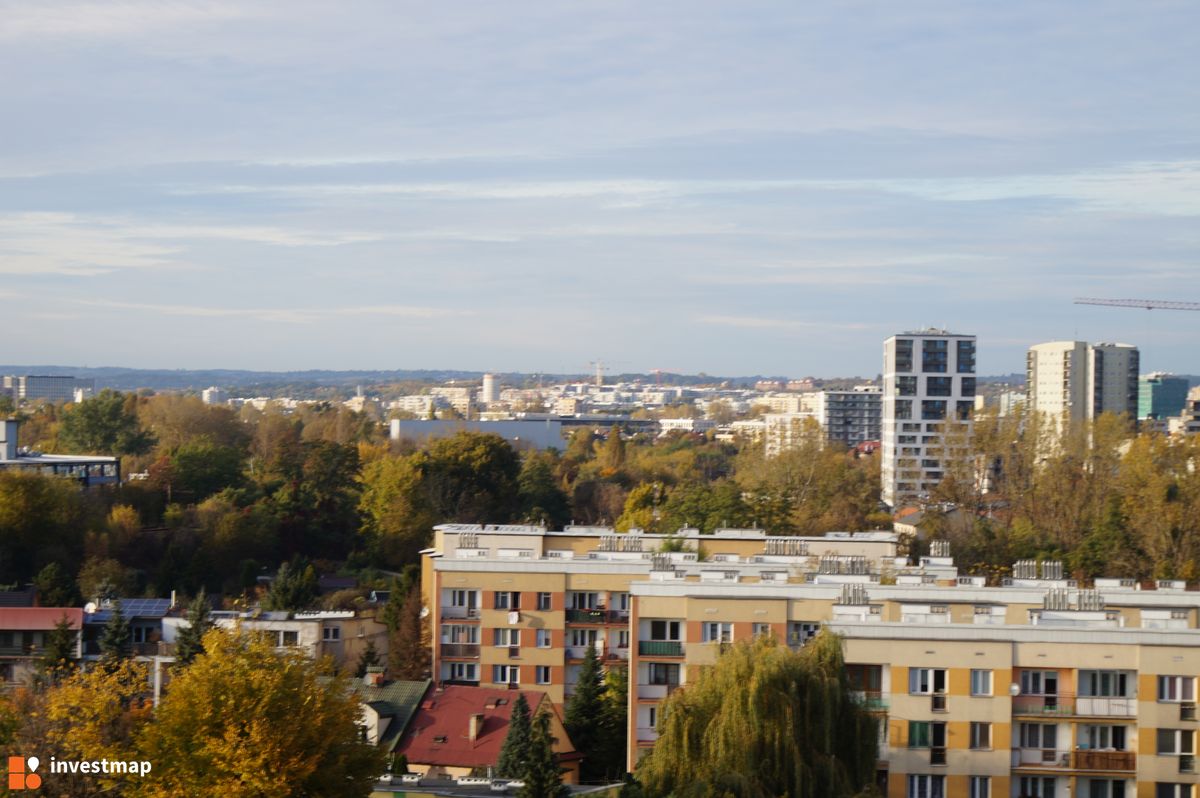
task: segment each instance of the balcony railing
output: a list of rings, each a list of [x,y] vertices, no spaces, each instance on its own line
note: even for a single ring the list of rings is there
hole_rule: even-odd
[[[440,653],[442,657],[461,658],[478,658],[480,655],[480,644],[456,643],[442,643],[440,646]]]
[[[566,609],[566,622],[576,624],[624,624],[628,622],[630,616],[629,611],[615,611],[600,609]]]
[[[479,609],[475,607],[451,606],[444,606],[440,609],[442,618],[465,619],[479,619]]]
[[[1196,773],[1195,762],[1195,756],[1191,754],[1181,754],[1178,758],[1178,769],[1179,773],[1188,774]]]
[[[1137,698],[1116,696],[1106,697],[1078,696],[1075,700],[1075,714],[1087,716],[1111,716],[1132,717],[1137,715]]]
[[[1080,770],[1121,771],[1136,771],[1136,753],[1128,751],[1112,751],[1080,750],[1073,753],[1073,768]]]
[[[1075,714],[1075,705],[1074,696],[1063,694],[1059,695],[1025,695],[1017,696],[1012,699],[1012,714],[1037,715],[1051,715],[1058,716]]]
[[[944,694],[936,693],[931,695],[931,712],[947,712],[947,696]]]
[[[679,641],[639,641],[639,654],[645,656],[659,656],[682,657],[684,653],[683,648],[683,643]]]
[[[930,765],[947,765],[947,749],[944,747],[935,747],[930,749]]]
[[[889,702],[880,691],[856,691],[851,694],[860,706],[867,711],[887,711],[889,707]]]
[[[1071,763],[1070,753],[1051,748],[1047,749],[1031,748],[1012,749],[1012,767],[1063,768],[1069,767]]]
[[[637,688],[637,694],[638,698],[649,699],[660,699],[665,698],[681,686],[677,683],[670,683],[666,684],[640,684]]]
[[[649,727],[637,727],[637,741],[641,743],[655,742],[658,738],[658,734],[656,729]]]
[[[1180,721],[1193,721],[1197,720],[1197,710],[1195,702],[1184,702],[1179,705]]]

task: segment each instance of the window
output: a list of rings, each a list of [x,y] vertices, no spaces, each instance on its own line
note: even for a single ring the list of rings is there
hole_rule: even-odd
[[[538,629],[536,632],[536,646],[539,648],[550,648],[552,644],[551,631],[544,629]]]
[[[926,393],[930,396],[948,397],[952,395],[953,378],[949,377],[926,377]]]
[[[493,638],[494,646],[499,647],[515,647],[520,645],[520,629],[515,629],[502,628],[493,630]]]
[[[444,671],[447,679],[455,681],[478,681],[479,677],[478,670],[478,664],[474,663],[468,663],[454,662],[445,664]]]
[[[1117,671],[1081,670],[1079,674],[1079,689],[1078,694],[1083,697],[1124,697],[1130,695],[1128,691],[1129,683],[1127,672]]]
[[[912,774],[907,777],[907,798],[945,798],[945,777],[941,775],[921,774]]]
[[[957,401],[955,405],[955,416],[957,420],[962,421],[970,420],[974,410],[974,405],[973,401]]]
[[[519,670],[518,666],[506,665],[493,665],[493,682],[499,684],[515,684],[519,683]]]
[[[922,342],[922,372],[946,373],[948,363],[948,352],[947,341],[943,339],[936,340],[926,340]]]
[[[680,667],[678,663],[649,663],[649,684],[656,685],[678,685],[680,680]]]
[[[630,632],[626,629],[618,630],[618,639],[617,648],[629,648],[630,638]]]
[[[654,620],[650,622],[650,639],[653,641],[677,641],[681,640],[680,633],[680,621]]]
[[[1157,744],[1156,751],[1159,756],[1189,755],[1194,753],[1193,731],[1180,729],[1157,729]]]
[[[971,776],[969,779],[969,794],[968,798],[991,798],[990,787],[990,777],[984,776]]]
[[[598,604],[598,594],[594,592],[571,592],[569,595],[569,605],[571,609],[582,610],[589,610],[597,608]]]
[[[971,669],[970,683],[971,695],[976,696],[990,696],[993,694],[992,681],[992,670],[987,670]],[[976,607],[977,615],[980,608]]]
[[[1188,676],[1158,676],[1158,700],[1164,702],[1174,702],[1195,701],[1194,677]]]
[[[494,609],[501,610],[518,610],[520,607],[520,593],[515,591],[496,591],[494,599]]]
[[[992,745],[991,740],[991,723],[985,722],[970,722],[970,748],[978,750],[983,749],[991,749]]]
[[[1020,777],[1019,782],[1019,795],[1025,798],[1054,798],[1056,794],[1056,779],[1049,777]]]
[[[703,642],[710,642],[727,643],[732,642],[732,623],[724,622],[707,622],[702,624],[702,638]]]
[[[1058,675],[1057,671],[1022,671],[1020,679],[1021,695],[1057,695],[1057,681]]]
[[[1021,723],[1019,729],[1020,748],[1050,750],[1057,749],[1057,726],[1053,724]]]
[[[476,625],[443,624],[441,628],[441,642],[446,643],[453,643],[476,644],[479,642],[479,627]]]
[[[598,638],[598,634],[596,629],[571,629],[570,645],[576,647],[595,646]]]
[[[851,690],[869,692],[880,692],[882,685],[882,666],[877,664],[849,664],[845,666],[848,684]]]
[[[280,631],[278,646],[298,646],[298,631]]]
[[[479,603],[478,596],[478,592],[474,590],[456,589],[450,591],[450,606],[457,608],[465,608],[471,610],[477,609]]]
[[[535,683],[545,685],[550,684],[551,678],[551,670],[550,666],[536,666],[535,671]]]
[[[658,712],[658,707],[654,706],[650,706],[648,709],[648,719],[650,728],[657,728]]]
[[[917,382],[918,378],[915,376],[898,376],[896,379],[896,394],[900,396],[915,396],[917,392]]]
[[[976,379],[973,377],[963,377],[961,380],[961,395],[969,397],[973,397],[976,392]]]
[[[975,353],[976,349],[975,342],[971,341],[958,341],[957,346],[956,371],[961,374],[975,373]]]
[[[946,692],[946,669],[920,668],[910,668],[909,673],[909,692],[914,695],[925,694],[942,694]]]
[[[894,417],[897,419],[911,419],[913,415],[913,400],[895,400],[894,405]]]
[[[151,642],[151,636],[154,630],[150,627],[136,626],[131,629],[132,635],[132,641],[135,643],[144,643]],[[41,638],[41,633],[37,633],[37,637]]]
[[[895,346],[895,370],[898,372],[909,372],[913,371],[913,339],[897,339]]]
[[[806,645],[810,640],[816,636],[820,628],[819,622],[788,622],[788,645],[794,647]]]
[[[773,632],[771,625],[768,623],[754,623],[752,627],[752,633],[755,638],[772,636]]]
[[[327,642],[333,642],[340,641],[341,637],[341,631],[340,627],[323,627],[323,640]]]
[[[946,418],[947,404],[946,400],[924,400],[921,402],[922,410],[922,419],[927,420],[939,420]]]
[[[1189,784],[1169,783],[1158,782],[1155,787],[1155,798],[1193,798],[1193,785]]]
[[[621,592],[612,594],[613,609],[622,612],[628,612],[630,609],[630,594],[627,592]]]
[[[1081,790],[1077,795],[1085,795],[1089,798],[1126,798],[1126,784],[1125,780],[1092,778],[1081,784]],[[1083,783],[1087,785],[1086,793],[1082,789]]]
[[[537,609],[540,611],[547,611],[551,609],[552,605],[552,594],[548,592],[537,592]]]
[[[1126,726],[1112,725],[1089,724],[1081,727],[1079,731],[1079,747],[1096,750],[1115,750],[1120,751],[1127,750],[1127,730]]]
[[[927,721],[909,721],[908,728],[908,748],[925,748],[930,746],[930,728],[931,722]]]

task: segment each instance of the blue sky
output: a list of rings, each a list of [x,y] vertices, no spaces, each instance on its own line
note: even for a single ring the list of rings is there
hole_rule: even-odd
[[[1200,6],[1186,2],[833,3],[457,2],[0,2],[0,297],[5,303],[0,361],[194,368],[443,368],[577,372],[599,357],[621,370],[838,375],[877,373],[884,337],[903,329],[935,325],[978,334],[981,373],[1020,371],[1028,344],[1053,339],[1122,340],[1142,346],[1144,367],[1196,373],[1200,315],[1073,306],[1074,295],[1200,300],[1200,53],[1194,45]]]

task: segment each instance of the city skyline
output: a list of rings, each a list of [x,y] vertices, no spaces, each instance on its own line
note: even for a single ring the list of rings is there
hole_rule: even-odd
[[[6,7],[3,98],[10,122],[0,163],[0,290],[22,362],[202,368],[424,368],[575,373],[600,356],[618,371],[744,374],[878,374],[885,337],[934,325],[978,335],[980,374],[1020,372],[1028,345],[1053,340],[1122,341],[1141,348],[1144,370],[1190,371],[1196,316],[1073,306],[1073,296],[1177,298],[1193,276],[1200,175],[1195,51],[1185,46],[1198,10],[1183,3],[1069,5],[1028,3],[970,10],[939,2],[863,9],[861,14],[766,3],[744,7],[610,4],[405,10],[389,5],[130,4]]]

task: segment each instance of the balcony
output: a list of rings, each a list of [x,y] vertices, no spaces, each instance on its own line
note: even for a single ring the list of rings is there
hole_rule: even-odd
[[[1180,716],[1180,721],[1197,721],[1197,715],[1196,704],[1193,702],[1184,702],[1179,704]]]
[[[1195,756],[1191,754],[1182,754],[1178,756],[1178,772],[1182,774],[1192,774],[1196,772],[1195,763]]]
[[[947,764],[947,749],[944,747],[935,747],[930,749],[930,764],[934,766],[943,766]]]
[[[1071,764],[1071,752],[1054,749],[1021,748],[1012,750],[1012,768],[1068,768]]]
[[[1062,716],[1076,714],[1074,696],[1062,694],[1064,695],[1024,695],[1013,697],[1012,702],[1012,715]]]
[[[683,644],[681,641],[639,641],[639,655],[644,656],[667,657],[681,657],[684,655]]]
[[[479,617],[479,609],[475,607],[451,606],[443,606],[441,609],[441,617],[445,619],[472,619],[477,620]]]
[[[1080,696],[1075,699],[1075,714],[1085,716],[1106,716],[1133,717],[1137,715],[1137,698],[1121,696],[1104,697]]]
[[[653,743],[659,738],[656,729],[649,727],[637,727],[637,743]]]
[[[948,711],[947,706],[947,696],[944,694],[936,693],[931,695],[931,711],[937,713],[943,713]]]
[[[665,698],[681,686],[677,683],[668,683],[666,684],[639,684],[637,688],[637,697],[640,699],[661,699]]]
[[[440,646],[440,656],[448,658],[478,658],[480,655],[480,648],[479,644],[460,643],[442,643]]]
[[[1078,770],[1099,771],[1136,771],[1136,753],[1129,751],[1076,750],[1073,756],[1073,768]]]
[[[889,708],[889,703],[880,691],[854,691],[852,696],[860,707],[870,712],[886,712]]]
[[[574,624],[591,624],[595,625],[608,624],[627,624],[630,616],[628,611],[610,611],[603,609],[566,609],[566,622]]]
[[[508,657],[511,659],[516,659],[520,657],[520,646],[509,646],[508,649]]]

